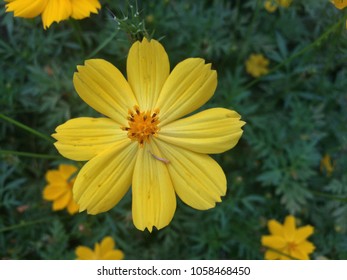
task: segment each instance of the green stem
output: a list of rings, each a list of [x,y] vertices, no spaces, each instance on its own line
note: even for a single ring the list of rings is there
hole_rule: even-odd
[[[288,259],[295,260],[299,260],[289,255],[282,252],[271,247],[266,246],[262,246],[265,247],[267,249],[279,254],[284,256],[288,258]]]
[[[11,118],[0,113],[0,119],[2,119],[12,124],[17,126],[22,129],[29,132],[30,133],[48,141],[51,143],[53,142],[53,139],[46,135],[31,128],[30,127],[23,124]]]
[[[8,150],[0,150],[0,155],[14,155],[28,157],[38,158],[49,159],[62,159],[62,157],[58,155],[53,155],[41,154],[25,152],[16,151]]]
[[[331,194],[324,193],[316,191],[311,191],[314,195],[327,198],[334,200],[345,202],[347,202],[347,197],[343,197]]]
[[[115,38],[118,33],[118,30],[115,30],[114,33],[113,33],[107,38],[96,48],[87,56],[87,59],[93,57],[100,51],[104,48]]]
[[[298,51],[291,56],[284,60],[280,63],[275,66],[271,69],[269,71],[267,74],[259,77],[246,84],[245,89],[247,89],[251,87],[273,72],[274,72],[286,65],[290,63],[291,61],[307,52],[309,50],[315,47],[316,46],[320,45],[321,41],[322,41],[328,37],[330,33],[331,33],[341,25],[346,19],[346,17],[344,17],[341,19],[335,24],[330,27],[317,39],[313,42],[302,49]]]
[[[51,217],[49,218],[45,218],[33,221],[27,222],[22,222],[19,224],[6,227],[0,229],[0,233],[2,233],[8,231],[17,229],[29,226],[40,223],[46,222],[52,219]]]

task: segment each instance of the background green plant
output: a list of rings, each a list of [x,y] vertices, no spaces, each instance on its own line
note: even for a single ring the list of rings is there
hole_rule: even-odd
[[[228,179],[228,191],[222,202],[213,209],[206,211],[198,211],[190,208],[179,201],[175,217],[168,227],[152,233],[138,231],[131,223],[131,197],[129,193],[118,205],[109,212],[93,216],[82,213],[71,216],[65,211],[51,212],[51,203],[42,200],[46,171],[69,161],[59,156],[51,141],[34,135],[1,117],[0,126],[0,257],[4,259],[74,259],[74,248],[79,245],[91,246],[107,235],[114,236],[118,248],[123,250],[127,259],[262,259],[264,251],[260,244],[261,235],[268,234],[266,223],[269,218],[283,222],[285,215],[294,214],[302,225],[309,224],[315,226],[315,233],[310,239],[317,248],[311,258],[347,259],[347,108],[346,75],[347,47],[347,32],[344,28],[344,13],[325,0],[294,1],[290,7],[270,14],[263,8],[261,0],[212,1],[159,0],[155,1],[102,1],[103,7],[100,13],[82,21],[71,20],[52,25],[48,30],[43,30],[40,19],[24,20],[4,12],[4,4],[0,9],[0,113],[48,136],[54,132],[56,126],[73,117],[98,115],[75,94],[71,78],[78,64],[91,57],[107,59],[124,72],[128,49],[134,40],[147,36],[160,39],[170,57],[171,67],[187,57],[204,57],[218,72],[218,88],[213,98],[205,107],[226,107],[237,110],[247,123],[241,140],[234,149],[215,157],[222,166]],[[245,72],[244,62],[251,53],[261,53],[271,60],[272,73],[256,81]],[[320,159],[327,153],[333,160],[334,170],[330,177],[320,166]],[[27,152],[33,155],[26,156],[18,152]],[[39,158],[40,154],[50,158]],[[29,207],[22,212],[23,205]]]

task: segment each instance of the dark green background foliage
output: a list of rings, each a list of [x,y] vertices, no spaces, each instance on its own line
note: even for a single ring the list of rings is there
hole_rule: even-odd
[[[90,247],[108,234],[114,237],[118,247],[124,251],[127,259],[263,259],[264,250],[260,243],[261,236],[268,233],[266,223],[269,218],[283,222],[286,215],[295,214],[300,225],[312,224],[316,231],[310,239],[317,248],[311,258],[347,259],[347,91],[347,32],[344,27],[344,12],[338,10],[326,0],[295,1],[289,9],[280,9],[271,15],[263,8],[262,1],[251,0],[213,1],[158,0],[138,2],[138,6],[122,1],[102,1],[103,7],[100,13],[82,21],[65,21],[43,30],[40,18],[29,20],[17,18],[4,12],[4,4],[0,9],[0,112],[46,135],[52,134],[56,126],[73,117],[98,115],[75,94],[71,78],[77,65],[92,57],[106,58],[124,72],[127,53],[134,39],[139,39],[146,35],[160,40],[168,52],[172,68],[181,60],[192,56],[205,58],[218,71],[218,88],[213,98],[205,107],[226,107],[238,111],[247,123],[241,140],[235,148],[215,157],[225,171],[228,181],[228,193],[215,208],[207,211],[194,210],[179,201],[175,217],[168,227],[151,233],[138,231],[132,224],[130,192],[112,211],[94,216],[83,213],[71,216],[65,211],[52,212],[51,203],[42,200],[46,171],[69,161],[60,157],[51,143],[35,136],[4,120],[0,120],[0,149],[49,155],[52,159],[46,159],[1,153],[0,170],[0,257],[4,259],[73,259],[75,247],[82,244]],[[246,73],[244,63],[251,53],[262,53],[271,60],[270,67],[277,67],[275,71],[257,81]],[[326,154],[331,155],[335,170],[330,176],[320,168],[320,160]],[[20,212],[17,207],[28,206],[26,211]],[[117,20],[112,19],[111,12],[116,15]]]

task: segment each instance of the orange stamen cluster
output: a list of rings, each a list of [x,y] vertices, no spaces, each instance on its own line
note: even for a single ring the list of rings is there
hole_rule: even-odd
[[[128,137],[133,141],[138,141],[141,147],[145,142],[149,143],[151,135],[156,136],[159,130],[158,126],[159,122],[158,113],[159,115],[159,109],[153,111],[152,115],[150,111],[141,112],[138,106],[134,106],[134,111],[128,109],[128,121],[129,127],[122,127],[123,130],[128,131]]]

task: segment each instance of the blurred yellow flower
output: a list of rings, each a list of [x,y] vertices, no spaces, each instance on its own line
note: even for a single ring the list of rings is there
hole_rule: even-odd
[[[309,236],[313,234],[314,228],[309,225],[297,228],[295,224],[295,217],[290,215],[285,218],[284,224],[282,225],[275,220],[268,220],[268,227],[271,235],[262,236],[261,242],[263,246],[268,248],[265,253],[265,259],[269,260],[273,260],[277,259],[284,260],[294,259],[305,260],[309,259],[309,255],[314,251],[315,247],[312,243],[306,240]]]
[[[247,60],[245,64],[246,64],[246,71],[251,75],[254,77],[259,77],[268,73],[269,71],[268,66],[269,64],[269,60],[265,58],[262,54],[252,54]]]
[[[331,1],[335,6],[336,8],[341,9],[345,9],[343,8],[347,7],[347,0],[331,0]]]
[[[94,247],[94,251],[89,248],[85,246],[78,246],[75,251],[76,256],[77,256],[76,260],[120,260],[124,259],[124,254],[121,250],[117,249],[115,249],[115,241],[109,235],[102,240],[100,244],[99,243],[95,243]]]
[[[291,5],[292,1],[293,0],[265,0],[264,4],[264,8],[269,12],[271,13],[275,11],[276,11],[279,6],[282,7],[287,8]]]
[[[323,173],[323,169],[324,171],[325,169],[327,176],[331,176],[331,173],[332,175],[334,168],[331,159],[330,155],[326,154],[321,160],[320,165],[320,169]]]
[[[278,5],[272,0],[266,0],[264,3],[264,7],[268,12],[272,13],[276,11],[278,7]]]
[[[347,0],[331,0],[332,4],[334,4],[336,8],[341,9],[345,9],[343,8],[347,7]],[[347,30],[347,20],[345,24],[346,28]]]
[[[61,210],[66,208],[70,214],[75,214],[79,209],[78,205],[74,201],[72,195],[72,189],[75,179],[74,177],[77,170],[76,166],[71,165],[60,164],[58,170],[51,170],[47,171],[46,176],[46,180],[48,184],[43,191],[43,199],[54,202],[52,207],[54,211]]]
[[[241,128],[244,124],[237,112],[222,108],[209,109],[179,120],[178,119],[192,112],[207,102],[213,95],[217,85],[217,73],[202,58],[189,58],[180,63],[170,72],[170,64],[165,49],[158,41],[143,39],[134,43],[129,52],[127,62],[127,80],[115,66],[103,59],[92,59],[85,61],[85,66],[78,66],[73,80],[76,91],[84,101],[107,118],[78,118],[72,119],[56,128],[56,134],[51,135],[58,141],[54,145],[63,156],[80,161],[88,161],[77,175],[73,191],[81,212],[85,210],[92,215],[107,211],[117,204],[132,186],[132,213],[134,225],[139,229],[152,231],[153,226],[160,229],[168,225],[173,218],[176,207],[176,194],[187,204],[196,209],[203,210],[213,208],[226,192],[226,177],[218,163],[207,154],[221,153],[235,146],[243,132]]]
[[[33,18],[41,15],[42,20],[44,29],[48,28],[53,22],[59,23],[60,21],[65,20],[71,17],[75,19],[82,19],[90,16],[91,13],[97,13],[101,6],[98,0],[83,0],[85,1],[77,0],[5,0],[6,4],[6,12],[14,12],[15,17],[29,18]]]

